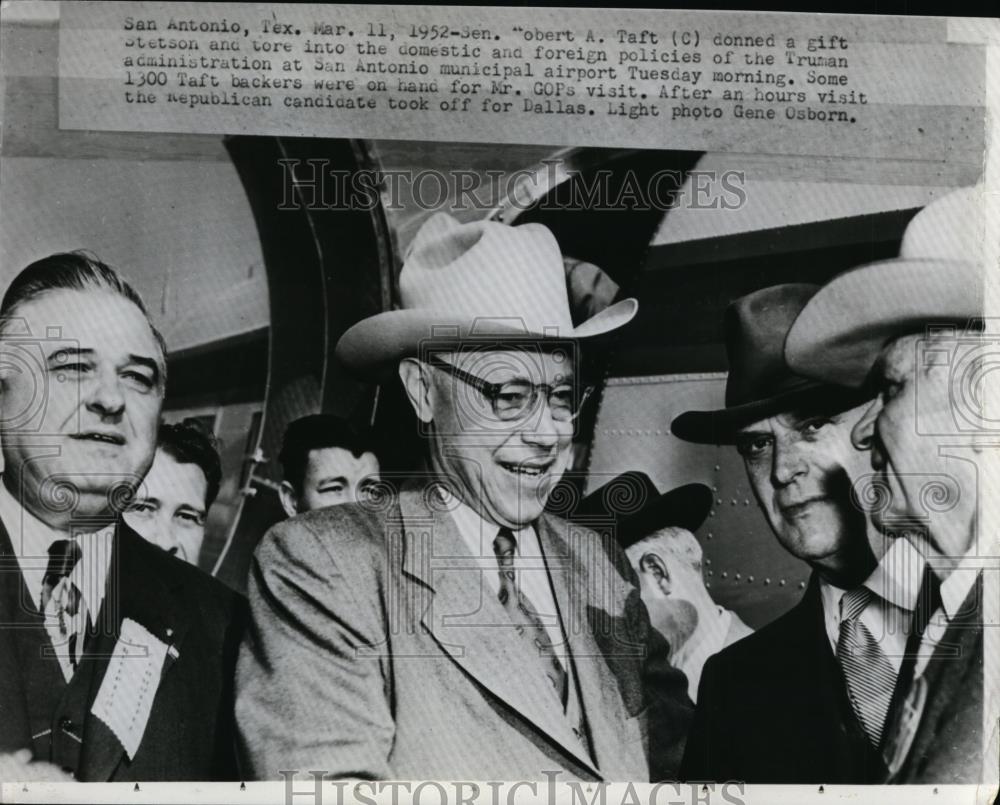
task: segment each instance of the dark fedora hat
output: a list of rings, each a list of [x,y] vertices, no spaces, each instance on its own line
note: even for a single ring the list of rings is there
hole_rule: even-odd
[[[638,471],[628,471],[614,478],[579,501],[567,518],[582,524],[593,524],[613,518],[615,526],[615,535],[621,547],[626,548],[661,528],[674,525],[694,532],[704,522],[712,506],[712,492],[709,487],[699,483],[686,484],[664,493],[660,492],[645,473]]]
[[[725,396],[726,408],[709,411],[688,411],[676,417],[671,424],[672,434],[686,441],[705,444],[735,444],[737,431],[748,424],[799,406],[820,402],[845,409],[864,401],[862,395],[797,375],[786,364],[784,354],[785,339],[795,320],[807,303],[821,288],[817,284],[791,283],[764,288],[734,300],[726,309],[724,326],[726,349],[729,366]]]

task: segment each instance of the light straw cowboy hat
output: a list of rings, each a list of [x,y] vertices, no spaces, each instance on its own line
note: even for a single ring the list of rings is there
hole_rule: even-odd
[[[899,257],[860,266],[835,277],[810,300],[791,327],[784,350],[787,362],[798,373],[843,386],[858,387],[864,384],[885,343],[902,335],[922,332],[930,325],[947,325],[962,328],[983,315],[985,274],[981,254],[985,234],[982,187],[958,189],[929,204],[911,220],[904,233]]]
[[[384,312],[360,321],[346,331],[337,344],[336,356],[347,368],[363,376],[381,376],[403,357],[417,355],[421,342],[430,339],[495,339],[499,341],[543,341],[551,339],[587,339],[609,333],[633,319],[639,305],[635,299],[622,300],[576,326],[572,324],[563,258],[557,240],[547,228],[537,223],[513,227],[487,220],[463,224],[444,213],[436,213],[423,224],[409,248],[399,278],[401,309]]]

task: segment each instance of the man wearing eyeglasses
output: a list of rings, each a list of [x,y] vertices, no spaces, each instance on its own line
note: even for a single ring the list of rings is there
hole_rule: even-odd
[[[668,665],[665,641],[651,628],[627,560],[612,538],[542,512],[551,490],[570,462],[571,439],[587,390],[577,375],[579,351],[587,340],[610,332],[633,318],[637,303],[626,299],[575,327],[570,320],[562,257],[552,233],[537,224],[513,228],[490,222],[462,224],[441,213],[426,221],[410,248],[399,279],[402,309],[379,314],[348,329],[337,346],[337,358],[360,375],[385,383],[399,377],[425,438],[427,475],[405,481],[398,493],[295,517],[268,532],[257,551],[248,588],[254,620],[240,657],[237,710],[243,753],[253,777],[276,778],[281,770],[322,770],[328,776],[380,779],[555,780],[644,780],[650,776],[646,747],[657,761],[656,778],[675,774],[691,711],[683,675]]]

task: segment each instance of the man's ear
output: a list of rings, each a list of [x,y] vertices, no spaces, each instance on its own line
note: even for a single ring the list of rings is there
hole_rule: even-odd
[[[283,481],[279,487],[279,496],[282,507],[288,517],[293,517],[299,513],[298,508],[298,496],[292,485],[287,481]]]
[[[434,392],[428,370],[421,362],[412,358],[406,358],[401,361],[398,368],[399,375],[411,405],[418,418],[425,424],[433,421],[433,410]]]
[[[670,595],[672,587],[670,573],[665,562],[658,554],[652,552],[648,552],[643,554],[640,561],[640,566],[642,570],[651,575],[660,591],[665,595]]]

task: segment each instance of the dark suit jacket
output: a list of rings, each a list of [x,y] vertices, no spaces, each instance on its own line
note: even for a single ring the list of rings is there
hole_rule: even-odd
[[[512,629],[507,615],[480,574],[450,515],[426,503],[427,488],[411,485],[383,511],[352,504],[321,509],[276,525],[256,550],[249,586],[251,625],[239,659],[237,678],[237,718],[243,754],[253,778],[276,778],[282,769],[324,770],[332,776],[378,779],[543,779],[544,772],[559,772],[559,779],[642,780],[648,778],[647,741],[651,735],[659,774],[674,773],[691,711],[684,676],[666,663],[665,644],[651,650],[654,635],[625,557],[609,539],[546,514],[535,523],[568,639],[594,756],[573,729],[540,670],[540,659]],[[644,677],[654,680],[651,692],[644,691]]]
[[[112,629],[86,648],[89,653],[113,648],[124,618],[132,619],[177,651],[177,659],[165,665],[143,736],[134,758],[130,760],[113,732],[90,710],[109,662],[106,656],[83,661],[96,663],[87,707],[77,778],[83,781],[164,781],[237,779],[232,711],[232,681],[239,638],[244,624],[245,602],[220,582],[143,540],[123,522],[118,522],[107,587],[98,622],[108,622]],[[25,704],[23,674],[26,669],[20,668],[14,630],[20,628],[40,628],[40,618],[28,595],[5,527],[0,526],[0,751],[9,752],[33,746]]]
[[[882,783],[886,770],[880,754],[871,746],[851,708],[842,675],[826,633],[818,579],[814,575],[800,603],[772,623],[711,657],[704,666],[698,696],[698,703],[681,770],[683,781],[736,780],[757,783]]]
[[[923,675],[926,694],[924,705],[916,715],[917,725],[912,741],[900,767],[893,772],[888,782],[910,784],[945,784],[976,783],[982,779],[983,761],[983,603],[983,579],[980,573],[959,611],[948,626]],[[901,698],[889,712],[886,730],[887,736],[905,730],[905,700]],[[996,764],[997,758],[991,758],[988,763]]]

